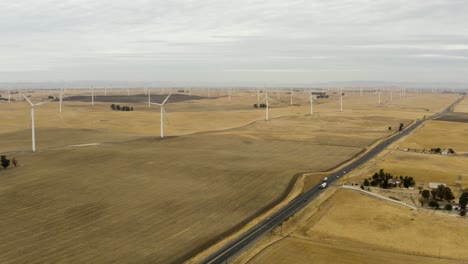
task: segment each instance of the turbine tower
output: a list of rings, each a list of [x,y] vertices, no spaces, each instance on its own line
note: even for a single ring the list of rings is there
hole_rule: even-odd
[[[38,106],[39,106],[44,104],[49,101],[46,101],[35,104],[33,104],[23,93],[23,96],[28,102],[31,106],[31,120],[32,138],[32,151],[34,152],[36,151],[35,140],[35,114],[35,107]]]
[[[309,98],[310,102],[310,114],[313,115],[313,96],[311,91],[310,93],[310,100]]]
[[[167,101],[171,95],[171,92],[165,99],[162,103],[150,103],[152,104],[159,105],[160,107],[160,137],[163,138],[164,136],[164,121],[163,123],[165,111],[164,108],[164,106]]]
[[[59,103],[59,113],[62,113],[62,109],[63,95],[63,88],[60,88]]]
[[[265,119],[267,121],[269,121],[269,100],[273,100],[272,99],[268,97],[268,93],[266,92],[265,98],[262,100],[266,102],[266,109],[265,116],[266,114]]]
[[[343,112],[343,92],[341,89],[340,94],[340,112]]]
[[[290,89],[290,105],[294,104],[293,103],[293,89]]]
[[[148,97],[148,108],[152,107],[151,106],[151,92],[150,88],[147,89]]]
[[[91,102],[91,106],[94,107],[94,89],[92,86],[91,91],[91,97],[92,101]]]

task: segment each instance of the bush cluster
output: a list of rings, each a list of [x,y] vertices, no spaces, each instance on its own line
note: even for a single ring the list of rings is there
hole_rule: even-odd
[[[133,111],[133,107],[126,106],[122,106],[113,104],[111,104],[111,108],[112,110],[121,111]]]

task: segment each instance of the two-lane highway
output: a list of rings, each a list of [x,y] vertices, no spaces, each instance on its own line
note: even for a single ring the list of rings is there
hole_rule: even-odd
[[[202,264],[217,263],[227,263],[228,260],[250,244],[267,233],[300,210],[321,193],[320,184],[318,184],[305,192],[298,196],[285,206],[266,219],[232,241],[216,252],[211,255],[201,262]],[[389,146],[389,145],[412,132],[423,123],[426,119],[422,119],[417,121],[412,125],[392,137],[385,140],[354,161],[328,177],[328,183],[330,184],[341,178],[348,173],[374,157]],[[428,119],[433,119],[439,117],[453,109],[454,106],[461,101],[464,97],[461,97],[439,114],[434,115]]]

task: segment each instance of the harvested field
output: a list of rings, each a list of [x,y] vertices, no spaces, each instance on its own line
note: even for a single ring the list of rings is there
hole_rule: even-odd
[[[346,97],[345,112],[338,112],[336,96],[316,103],[314,116],[308,115],[307,93],[294,94],[295,105],[289,106],[289,97],[281,93],[282,98],[272,106],[269,122],[262,122],[266,110],[253,108],[257,93],[242,92],[232,96],[231,101],[221,93],[219,97],[169,103],[166,108],[169,121],[166,125],[166,139],[159,140],[159,108],[149,108],[143,103],[133,112],[110,111],[109,103],[96,103],[94,108],[83,102],[64,102],[64,113],[59,114],[57,102],[50,102],[36,109],[37,146],[39,151],[34,154],[22,150],[30,149],[29,106],[25,103],[0,104],[0,114],[4,118],[0,128],[0,153],[21,151],[13,154],[21,166],[0,171],[0,210],[5,213],[0,216],[0,258],[9,262],[132,262],[177,263],[194,254],[265,210],[282,198],[296,175],[302,172],[320,172],[336,166],[357,154],[373,142],[392,133],[388,128],[439,111],[455,99],[454,95],[443,95],[439,97],[415,96],[392,102],[384,99],[382,105],[376,106],[376,95]],[[307,185],[311,184],[324,176],[318,173],[307,178]],[[83,95],[83,91],[67,91],[67,97]],[[38,101],[47,93],[33,94],[32,99]],[[428,108],[427,102],[430,98],[434,99]]]
[[[464,100],[462,101],[455,107],[454,112],[459,112],[468,113],[468,98],[465,96]]]
[[[468,230],[464,229],[466,219],[430,214],[426,212],[418,212],[408,208],[371,197],[364,194],[346,190],[338,190],[333,196],[320,205],[320,210],[302,223],[294,233],[268,247],[248,262],[249,264],[264,263],[389,263],[458,263],[468,259],[468,254],[461,245],[468,234]]]
[[[319,171],[328,169],[358,153],[360,148],[326,146],[302,142],[246,140],[242,137],[205,134],[162,140],[147,139],[103,146],[56,148],[34,154],[18,152],[16,156],[21,166],[3,171],[0,180],[0,208],[3,213],[0,218],[0,259],[10,262],[116,262],[177,263],[218,239],[223,234],[243,223],[272,205],[285,194],[295,174],[302,171]]]
[[[452,148],[458,153],[468,152],[468,123],[451,122],[434,120],[428,121],[420,128],[407,137],[404,142],[399,148],[402,149],[429,149],[438,147],[444,149]]]
[[[442,117],[437,118],[437,120],[444,121],[459,122],[464,123],[468,123],[468,113],[456,112],[454,112],[443,115]]]

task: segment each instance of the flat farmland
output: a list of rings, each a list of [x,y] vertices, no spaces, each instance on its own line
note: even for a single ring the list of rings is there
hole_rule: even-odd
[[[300,142],[249,140],[239,136],[213,135],[209,133],[163,140],[155,139],[142,139],[124,143],[99,146],[53,148],[33,154],[24,152],[15,154],[21,166],[2,171],[0,182],[0,208],[3,213],[0,217],[0,259],[6,262],[47,262],[80,263],[125,262],[178,263],[253,217],[275,203],[285,195],[295,175],[299,172],[326,170],[357,154],[361,148],[331,146]]]
[[[134,112],[110,111],[109,103],[96,103],[94,109],[86,102],[65,102],[63,114],[58,113],[58,102],[50,102],[36,109],[37,153],[30,153],[29,107],[25,102],[0,105],[0,113],[4,119],[0,127],[0,152],[17,159],[21,166],[0,171],[0,208],[3,213],[0,217],[0,260],[7,262],[44,262],[81,263],[124,262],[179,263],[227,235],[280,201],[288,192],[296,176],[305,172],[319,172],[314,177],[324,177],[320,173],[349,160],[377,140],[389,136],[401,121],[408,125],[413,120],[441,110],[456,98],[452,95],[436,97],[414,96],[377,105],[375,94],[356,95],[347,97],[345,112],[338,112],[336,96],[315,102],[314,115],[309,115],[310,107],[307,101],[307,93],[294,93],[294,105],[289,105],[289,96],[283,91],[280,95],[281,99],[272,104],[269,123],[264,121],[265,109],[254,109],[252,104],[257,103],[256,93],[244,92],[232,93],[231,101],[224,93],[215,98],[200,98],[196,100],[169,102],[167,106],[166,139],[159,140],[159,107],[148,108],[146,104],[137,105]],[[424,107],[429,97],[434,99],[429,108]],[[32,98],[37,102],[42,96],[36,93]],[[307,182],[318,180],[307,178]]]
[[[461,102],[455,107],[454,112],[457,112],[468,113],[468,99],[465,97],[463,101]]]
[[[298,225],[297,230],[290,235],[269,246],[246,263],[250,264],[265,263],[281,264],[286,263],[419,263],[458,263],[468,259],[468,255],[462,246],[468,233],[464,227],[466,219],[431,214],[426,212],[418,212],[406,207],[370,197],[361,193],[347,190],[338,190],[334,195],[319,206],[319,210],[309,218]]]
[[[396,176],[403,176],[408,175],[414,177],[418,185],[423,184],[427,189],[430,182],[440,182],[445,183],[457,193],[456,183],[459,182],[463,187],[468,187],[468,156],[449,156],[429,154],[424,154],[408,152],[395,151],[387,158],[376,166],[382,168]]]
[[[399,148],[404,149],[410,148],[415,149],[429,149],[438,147],[443,149],[452,148],[457,152],[468,152],[468,123],[454,122],[434,120],[431,120],[424,123],[424,125],[407,137],[404,142]]]

